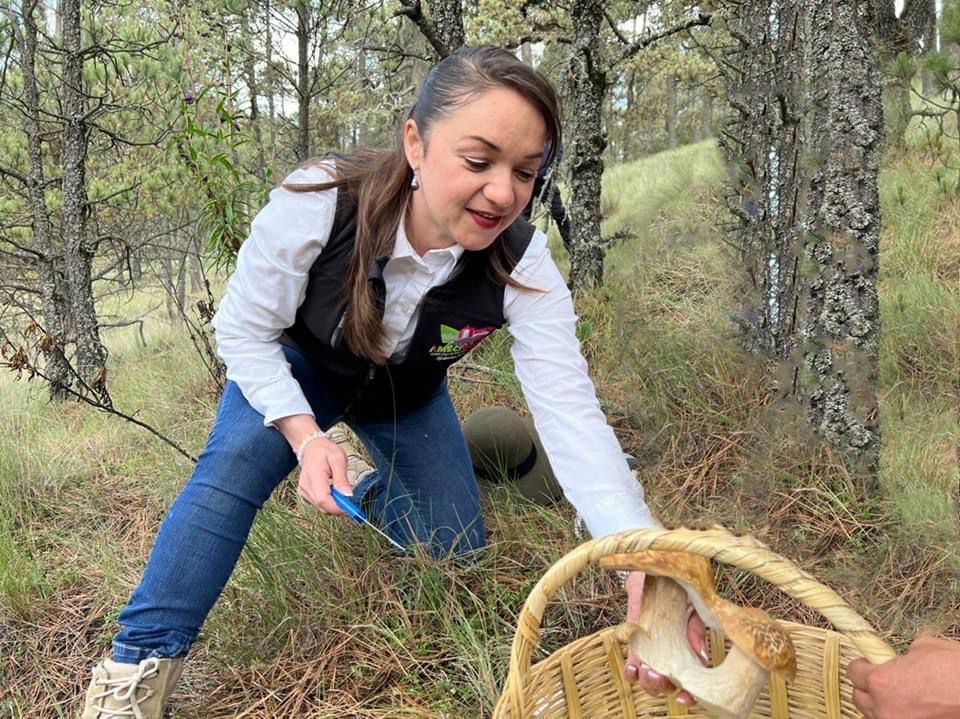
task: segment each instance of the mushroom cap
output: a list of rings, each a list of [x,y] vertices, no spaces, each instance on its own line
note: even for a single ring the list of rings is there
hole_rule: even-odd
[[[796,655],[794,646],[788,632],[764,611],[757,608],[739,606],[719,597],[715,597],[711,609],[720,622],[725,635],[740,649],[768,671],[782,675],[792,681],[796,674]]]
[[[635,571],[643,571],[649,574],[669,577],[681,583],[689,585],[705,599],[715,595],[713,574],[708,560],[704,557],[684,552],[646,550],[633,553],[610,555],[600,560],[600,566],[606,568],[627,569]]]

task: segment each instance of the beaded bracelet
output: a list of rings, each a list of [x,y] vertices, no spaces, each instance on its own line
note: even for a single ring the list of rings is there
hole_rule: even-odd
[[[298,465],[302,463],[303,455],[308,444],[314,440],[327,437],[326,433],[322,430],[316,430],[303,439],[295,453]]]

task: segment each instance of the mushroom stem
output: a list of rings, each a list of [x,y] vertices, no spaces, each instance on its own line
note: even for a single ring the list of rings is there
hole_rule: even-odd
[[[668,578],[657,577],[650,580],[644,594],[644,607],[639,623],[630,640],[632,651],[653,669],[693,695],[702,706],[721,719],[745,719],[768,679],[769,672],[733,645],[722,665],[712,668],[704,667],[689,646],[687,635],[687,593],[679,584]]]

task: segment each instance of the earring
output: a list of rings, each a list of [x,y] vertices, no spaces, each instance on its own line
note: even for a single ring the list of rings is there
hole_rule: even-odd
[[[420,189],[420,183],[418,175],[417,170],[413,170],[414,174],[410,184],[410,186],[413,191],[416,191]]]

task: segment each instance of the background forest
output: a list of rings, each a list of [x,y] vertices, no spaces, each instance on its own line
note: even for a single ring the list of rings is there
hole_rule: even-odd
[[[665,523],[746,530],[838,591],[900,649],[922,628],[960,638],[960,0],[718,0],[714,2],[598,0],[285,0],[173,1],[0,0],[0,717],[61,717],[75,714],[90,665],[107,650],[116,613],[136,583],[165,509],[185,481],[212,421],[224,376],[208,329],[238,248],[268,191],[301,161],[330,150],[391,143],[429,65],[465,42],[503,45],[553,79],[565,101],[565,149],[554,175],[573,225],[569,251],[549,224],[553,253],[576,293],[580,338],[605,410],[626,451],[637,457],[648,500]],[[504,680],[516,615],[542,572],[576,544],[570,507],[537,508],[504,487],[484,488],[490,548],[472,565],[395,558],[370,533],[303,507],[289,481],[261,513],[234,577],[204,628],[172,706],[177,717],[488,717]],[[580,580],[546,611],[542,652],[622,619],[623,596],[615,578],[597,573]],[[510,367],[509,338],[502,332],[451,372],[460,416],[496,402],[527,411]],[[732,571],[722,577],[727,594],[787,618],[822,626],[822,620],[773,589]]]

